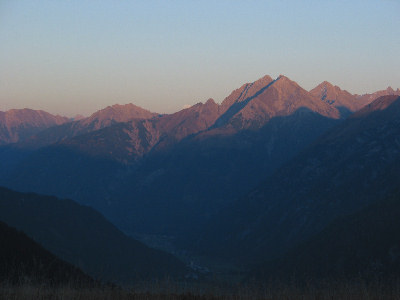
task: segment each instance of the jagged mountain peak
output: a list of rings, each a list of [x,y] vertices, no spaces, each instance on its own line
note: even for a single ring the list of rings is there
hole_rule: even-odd
[[[349,112],[355,112],[363,108],[364,106],[369,104],[376,99],[381,96],[390,95],[400,95],[400,90],[395,91],[394,89],[389,86],[387,89],[379,91],[369,94],[358,95],[354,95],[345,90],[342,90],[339,86],[333,85],[326,81],[324,81],[310,91],[311,94],[318,97],[323,101],[338,108],[343,112],[345,110]]]
[[[290,88],[301,89],[305,91],[298,83],[292,80],[286,76],[284,75],[279,75],[273,83],[273,86],[276,88],[283,88],[281,89]]]
[[[348,95],[352,95],[352,94],[345,90],[343,90],[338,86],[331,83],[327,81],[324,81],[322,82],[314,88],[310,90],[310,93],[317,96],[332,94],[336,94],[343,93]]]
[[[345,113],[345,116],[351,112],[359,110],[363,105],[360,101],[356,101],[356,96],[352,94],[345,90],[342,90],[338,85],[334,85],[327,81],[324,81],[310,91],[311,94],[317,97],[321,100],[341,110],[342,113]]]
[[[400,96],[400,89],[395,90],[389,86],[387,89],[378,91],[375,92],[370,94],[356,95],[355,96],[358,102],[363,104],[362,107],[372,102],[376,99],[382,96],[391,95],[395,95]]]
[[[329,86],[333,86],[331,87],[335,86],[329,82],[325,80],[319,85]]]
[[[324,81],[311,90],[309,92],[317,96],[323,95],[326,96],[328,92],[329,93],[337,93],[342,91],[339,86],[334,85],[327,81]]]
[[[237,129],[254,128],[258,128],[262,126],[272,118],[278,116],[287,116],[292,114],[301,108],[309,110],[331,118],[339,118],[339,114],[336,108],[320,101],[314,96],[300,86],[294,81],[283,75],[279,75],[274,81],[270,76],[267,75],[250,84],[246,84],[239,89],[232,92],[230,96],[225,99],[221,105],[221,117],[218,119],[213,127],[232,126]]]
[[[13,109],[0,113],[0,144],[5,144],[19,142],[27,139],[31,136],[45,129],[56,125],[60,125],[71,121],[68,118],[57,115],[53,115],[44,111],[24,108],[25,109]]]
[[[209,98],[208,100],[203,103],[204,102],[199,102],[191,106],[187,107],[186,107],[182,110],[191,110],[196,109],[200,107],[207,106],[220,106],[213,100],[215,99]],[[173,115],[176,113],[172,114]]]
[[[221,104],[221,111],[224,112],[228,110],[234,103],[236,103],[244,101],[249,97],[253,97],[255,93],[264,87],[268,86],[270,83],[274,81],[269,75],[266,75],[251,83],[247,83],[243,85],[238,89],[234,90],[229,96],[225,98]]]
[[[133,104],[129,103],[130,104],[119,105],[121,104],[115,104],[111,106],[107,106],[107,107],[96,112],[92,114],[89,118],[97,118],[102,119],[106,118],[111,119],[115,119],[116,121],[123,122],[128,121],[135,118],[147,118],[152,116],[156,114],[149,111]]]
[[[88,118],[79,121],[83,126],[87,126],[91,123],[94,129],[100,129],[109,126],[114,123],[124,122],[128,122],[135,119],[149,119],[158,115],[131,103],[123,105],[116,104],[109,106],[94,113]]]
[[[283,80],[287,80],[291,81],[290,78],[289,78],[285,75],[281,74],[275,79],[277,80],[281,80],[279,79]]]
[[[266,85],[272,82],[273,80],[273,78],[269,75],[264,75],[264,76],[253,82],[253,84],[257,84]]]
[[[49,113],[42,110],[35,110],[27,108],[21,109],[11,109],[7,111],[2,114],[4,120],[7,124],[7,126],[12,126],[19,125],[25,123],[31,123],[37,125],[41,123],[47,124],[51,122],[51,125],[56,124],[61,124],[69,121],[68,118],[57,115],[53,115]]]
[[[387,86],[389,87],[385,90],[390,94],[392,94],[396,92],[391,86]]]
[[[217,104],[213,98],[209,98],[205,103],[207,105],[213,104],[211,105]]]
[[[378,98],[371,103],[367,105],[363,108],[354,114],[353,113],[352,118],[357,118],[365,116],[373,112],[378,111],[384,110],[396,102],[396,103],[400,103],[400,97],[396,95],[385,95],[387,96],[382,96]],[[393,111],[394,113],[394,108]]]

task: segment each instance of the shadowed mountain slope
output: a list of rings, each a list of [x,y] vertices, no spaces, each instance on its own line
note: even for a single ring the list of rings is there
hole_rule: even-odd
[[[0,253],[0,283],[4,283],[14,285],[27,283],[44,285],[87,286],[96,284],[92,279],[77,268],[61,260],[45,249],[22,232],[8,226],[4,223],[0,221],[0,238],[1,242]]]
[[[90,133],[65,140],[35,152],[5,176],[4,184],[19,190],[32,191],[72,198],[82,203],[95,207],[126,232],[157,233],[177,235],[184,231],[190,232],[192,226],[200,226],[239,195],[244,194],[320,135],[340,121],[337,109],[315,97],[284,76],[274,80],[266,76],[233,92],[220,106],[210,99],[205,104],[200,103],[174,114],[116,124]]]
[[[131,196],[130,208],[132,214],[139,215],[141,211],[146,211],[145,215],[156,221],[146,225],[137,222],[142,218],[125,218],[130,224],[126,230],[133,228],[138,231],[149,230],[161,233],[188,231],[188,236],[192,235],[190,227],[181,224],[193,225],[199,222],[205,222],[239,195],[244,194],[268,174],[270,174],[286,160],[295,155],[301,148],[310,143],[323,132],[335,125],[338,121],[329,119],[305,109],[297,112],[290,116],[273,118],[265,125],[257,131],[249,130],[244,130],[232,135],[209,135],[205,132],[184,140],[166,152],[159,152],[147,157],[144,163],[126,177],[118,191]],[[123,198],[122,193],[118,198]]]
[[[174,257],[161,251],[152,249],[125,235],[105,219],[102,215],[90,208],[79,205],[70,200],[60,200],[54,197],[20,193],[0,187],[0,220],[25,232],[32,238],[53,253],[62,259],[77,266],[95,278],[102,280],[110,280],[125,283],[131,283],[138,279],[148,279],[184,276],[186,271],[184,264]]]
[[[371,205],[357,213],[336,219],[319,233],[306,241],[295,247],[279,259],[266,263],[254,273],[259,278],[283,278],[288,279],[295,278],[299,280],[320,279],[349,279],[363,277],[368,279],[400,276],[400,194],[396,193],[388,198]]]
[[[259,261],[268,257],[273,257],[320,230],[336,217],[354,212],[366,205],[387,195],[398,185],[400,170],[398,162],[400,157],[400,99],[396,96],[387,96],[378,99],[373,103],[327,133],[277,171],[257,188],[221,213],[204,233],[205,239],[198,248],[210,254],[217,253],[221,256]]]

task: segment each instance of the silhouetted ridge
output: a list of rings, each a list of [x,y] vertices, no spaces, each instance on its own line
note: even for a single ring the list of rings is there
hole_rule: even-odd
[[[28,193],[19,193],[0,187],[0,220],[24,232],[47,249],[62,259],[79,267],[96,279],[132,284],[135,280],[171,277],[175,278],[184,276],[187,272],[185,265],[172,255],[148,247],[124,234],[97,212],[89,207],[82,206],[70,200],[61,200],[54,197]]]

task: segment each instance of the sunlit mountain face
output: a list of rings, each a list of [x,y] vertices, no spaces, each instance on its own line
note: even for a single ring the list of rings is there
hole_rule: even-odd
[[[254,82],[245,84],[231,93],[219,104],[211,99],[171,114],[156,114],[132,104],[109,106],[85,118],[69,119],[33,110],[14,111],[11,119],[9,111],[1,114],[2,137],[14,135],[14,139],[2,138],[0,184],[19,192],[4,189],[0,200],[2,207],[1,220],[25,232],[48,250],[95,278],[100,277],[125,283],[132,280],[172,275],[179,280],[211,276],[217,265],[215,261],[246,271],[241,279],[253,276],[259,281],[278,274],[278,269],[287,270],[286,275],[299,271],[314,277],[342,259],[352,259],[340,255],[324,261],[319,269],[308,269],[304,267],[311,258],[303,253],[301,261],[294,261],[296,250],[302,253],[317,243],[321,249],[329,248],[321,238],[325,229],[332,239],[337,239],[335,226],[344,218],[358,220],[359,213],[394,194],[399,180],[399,90],[388,89],[367,95],[353,95],[326,81],[309,91],[282,75],[274,79],[267,75]],[[348,274],[363,270],[368,273],[370,260],[384,257],[371,250],[367,259],[359,262]],[[82,231],[88,236],[85,251],[78,250]],[[40,195],[24,194],[20,192],[30,192],[72,199],[78,203]],[[297,266],[294,270],[281,262],[287,259]],[[141,263],[142,259],[151,261],[151,270]],[[113,252],[119,253],[119,258],[111,264]],[[107,257],[108,263],[99,264],[101,257]],[[113,240],[113,246],[102,244],[106,240]],[[381,274],[393,267],[389,262]],[[315,257],[322,255],[314,248]],[[362,219],[357,226],[364,228]]]

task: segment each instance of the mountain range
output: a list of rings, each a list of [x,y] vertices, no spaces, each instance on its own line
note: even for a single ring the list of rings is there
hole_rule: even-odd
[[[133,104],[120,105],[116,104],[107,107],[94,113],[89,117],[85,118],[79,118],[76,120],[64,123],[59,126],[52,126],[31,135],[28,139],[25,139],[23,143],[20,143],[19,147],[26,148],[31,148],[35,149],[56,143],[66,139],[101,129],[119,123],[127,122],[136,119],[149,119],[158,115]]]
[[[57,135],[57,142],[24,155],[24,159],[5,175],[4,185],[23,191],[31,191],[71,198],[98,209],[127,232],[152,231],[157,234],[166,232],[160,224],[168,224],[173,231],[181,227],[182,220],[195,218],[203,223],[208,215],[218,210],[238,194],[245,192],[311,141],[340,120],[340,113],[335,107],[318,99],[285,76],[280,76],[275,80],[267,76],[236,90],[219,105],[210,99],[204,104],[199,103],[189,108],[170,115],[147,115],[147,119],[136,119],[75,136],[73,132]],[[49,134],[79,125],[88,124],[83,120],[51,128],[31,138],[38,145],[48,145]],[[22,144],[11,146],[21,151],[27,149]],[[142,220],[158,220],[146,223]],[[213,177],[212,186],[207,186]]]
[[[96,209],[105,216],[97,215],[94,228],[111,226],[104,217],[114,224],[111,235],[101,238],[105,240],[120,236],[115,244],[126,250],[140,242],[130,240],[125,234],[141,238],[156,245],[167,238],[174,246],[167,251],[179,254],[183,252],[220,259],[239,265],[259,264],[277,258],[317,235],[333,221],[356,213],[366,207],[389,196],[399,182],[400,109],[399,90],[388,89],[365,95],[354,95],[325,81],[310,91],[305,90],[295,82],[282,75],[275,79],[267,75],[251,83],[247,83],[235,90],[218,105],[212,98],[172,114],[156,114],[131,104],[110,106],[86,118],[71,120],[63,118],[61,123],[34,130],[15,140],[3,139],[0,149],[0,184],[21,192],[32,192],[72,199],[84,205],[85,209],[75,203],[68,205],[71,218],[82,209],[88,214],[97,214],[86,206]],[[71,250],[71,256],[64,256],[62,251],[78,241],[70,236],[52,250],[63,259],[79,266],[91,276],[101,276],[95,266],[99,259],[80,265],[76,250]],[[35,236],[35,232],[29,233],[29,226],[23,225],[16,208],[8,202],[2,216],[6,222]],[[42,202],[36,202],[24,208],[27,221],[34,222],[29,217],[37,206],[49,214],[59,211],[52,203],[60,203],[55,197]],[[134,278],[123,270],[116,274],[118,268],[125,270],[121,261],[130,261],[129,255],[121,254],[122,260],[114,263],[117,269],[109,269],[108,274],[122,281]],[[49,223],[37,231],[44,232],[55,224]],[[46,240],[58,240],[49,233]],[[145,274],[145,267],[138,267],[141,275]],[[185,269],[175,260],[176,269]],[[93,231],[87,231],[87,236],[97,236]],[[107,249],[107,256],[117,249]],[[78,221],[77,227],[86,227]]]
[[[256,188],[235,202],[214,219],[215,223],[209,224],[209,230],[204,233],[205,239],[198,248],[202,248],[208,253],[217,253],[225,257],[230,256],[242,261],[244,257],[257,261],[276,256],[321,230],[335,218],[352,213],[388,195],[395,190],[400,181],[399,174],[400,151],[399,147],[400,135],[400,96],[382,96],[327,132],[270,176]]]
[[[33,135],[47,128],[63,124],[69,122],[69,119],[65,117],[57,116],[52,115],[44,111],[28,109],[12,109],[5,112],[0,111],[0,145],[19,142],[23,141]]]
[[[376,99],[382,96],[391,95],[400,95],[400,89],[394,90],[390,87],[385,90],[378,91],[370,94],[366,94],[362,95],[352,94],[345,90],[340,89],[340,87],[332,85],[330,82],[324,81],[316,87],[311,90],[310,89],[310,93],[318,97],[323,101],[328,103],[336,107],[340,110],[343,115],[348,115],[359,110]]]
[[[94,114],[89,118],[50,128],[30,138],[28,142],[9,146],[13,150],[2,151],[15,155],[5,160],[12,166],[3,177],[3,184],[22,191],[30,191],[70,198],[98,209],[121,228],[128,232],[151,232],[155,234],[180,231],[183,223],[195,219],[202,223],[236,197],[247,192],[325,131],[343,120],[340,110],[330,102],[320,100],[321,96],[305,90],[285,76],[280,76],[274,80],[268,75],[254,82],[246,84],[234,91],[219,106],[212,99],[170,115],[156,115],[133,106],[113,106]],[[356,95],[352,99],[339,97],[343,105],[351,112],[353,102],[358,101]],[[25,155],[15,156],[21,150]]]

